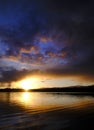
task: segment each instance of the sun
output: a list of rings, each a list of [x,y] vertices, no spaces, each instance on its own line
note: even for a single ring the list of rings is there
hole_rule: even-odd
[[[26,90],[28,90],[32,88],[32,86],[30,85],[32,85],[30,80],[28,79],[24,79],[26,80],[22,80],[21,83],[21,87]]]
[[[37,88],[37,79],[33,78],[26,78],[28,79],[21,80],[20,83],[20,87],[27,91],[27,90]]]

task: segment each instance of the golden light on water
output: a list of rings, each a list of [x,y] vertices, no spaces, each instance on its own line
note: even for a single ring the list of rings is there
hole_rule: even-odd
[[[28,102],[30,98],[30,96],[28,92],[25,92],[24,94],[23,92],[22,99],[24,102]]]
[[[31,89],[38,88],[38,79],[36,78],[26,78],[28,79],[21,80],[19,84],[20,84],[20,87],[27,91],[27,90]]]
[[[25,108],[28,108],[30,105],[31,107],[31,105],[33,102],[32,97],[31,97],[29,92],[23,92],[25,93],[21,93],[21,95],[18,99],[19,102],[20,100],[21,104],[23,104],[24,109]]]

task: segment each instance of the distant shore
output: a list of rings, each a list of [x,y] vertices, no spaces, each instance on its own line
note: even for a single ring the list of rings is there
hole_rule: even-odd
[[[94,85],[90,86],[79,86],[67,87],[57,88],[59,87],[55,88],[43,88],[33,89],[29,89],[28,92],[70,92],[83,93],[94,93]],[[5,89],[0,89],[0,92],[25,92],[25,90],[24,89],[14,88],[3,88]]]

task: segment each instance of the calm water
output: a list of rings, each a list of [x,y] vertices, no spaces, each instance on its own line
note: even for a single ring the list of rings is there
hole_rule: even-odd
[[[94,120],[94,97],[89,95],[72,95],[60,93],[49,93],[25,92],[8,93],[4,92],[6,93],[0,93],[0,130],[15,130],[19,129],[34,130],[66,130],[68,129],[77,130],[94,128],[93,124]]]

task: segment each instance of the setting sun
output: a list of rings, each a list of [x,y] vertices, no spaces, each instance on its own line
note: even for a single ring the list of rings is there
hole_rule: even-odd
[[[25,79],[21,81],[20,82],[20,87],[21,87],[25,90],[27,90],[37,88],[37,79],[35,78],[28,78],[26,79]]]

